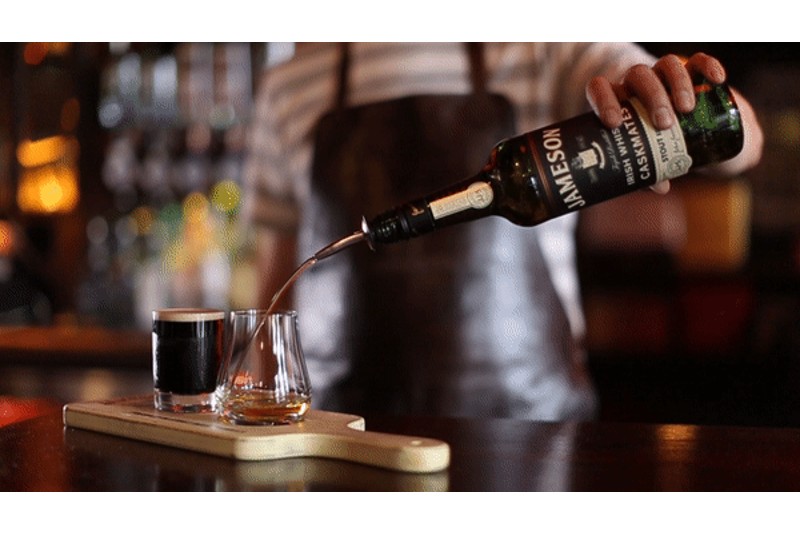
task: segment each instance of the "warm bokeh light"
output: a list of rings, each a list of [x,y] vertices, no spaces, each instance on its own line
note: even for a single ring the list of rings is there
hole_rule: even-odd
[[[63,131],[68,132],[74,131],[78,126],[80,115],[80,105],[78,99],[73,97],[66,100],[63,104],[61,109],[60,124]]]
[[[68,212],[76,207],[79,199],[78,179],[74,168],[64,165],[57,165],[53,164],[33,169],[25,169],[20,177],[17,193],[17,202],[20,209],[26,213],[50,214]]]
[[[194,192],[187,195],[183,202],[183,212],[185,220],[189,223],[198,223],[203,221],[207,218],[209,206],[209,202],[205,195],[198,192]]]
[[[11,255],[14,247],[14,237],[13,228],[9,222],[0,220],[0,256],[5,256],[7,257]]]
[[[232,214],[236,212],[239,206],[241,199],[241,191],[239,185],[231,180],[225,180],[216,184],[211,191],[211,202],[215,209],[223,213]]]
[[[34,66],[39,64],[43,61],[47,54],[49,49],[48,43],[36,42],[31,42],[26,44],[23,50],[23,59],[26,64]]]
[[[156,217],[153,209],[147,206],[139,206],[131,213],[135,224],[137,234],[142,236],[151,234],[154,228]]]
[[[797,146],[797,139],[800,139],[800,112],[795,108],[788,108],[776,113],[771,117],[772,121],[772,127],[768,128],[765,134],[769,136],[770,141],[780,146],[792,147],[793,148]]]
[[[66,55],[71,49],[73,43],[67,42],[50,42],[52,43],[47,43],[48,47],[48,52],[54,55]]]
[[[36,140],[24,139],[18,144],[16,152],[18,162],[22,168],[17,191],[17,203],[22,212],[45,214],[69,212],[77,206],[79,195],[77,161],[79,149],[79,144],[76,138],[69,136],[54,136]]]
[[[71,49],[72,43],[66,42],[30,42],[25,44],[23,51],[23,59],[26,64],[33,66],[40,65],[49,54],[60,56],[66,55]]]
[[[58,136],[53,136],[33,141],[28,139],[20,141],[17,147],[17,159],[20,165],[27,168],[31,168],[55,162],[66,157],[74,157],[78,149],[78,143],[76,139],[72,137]]]

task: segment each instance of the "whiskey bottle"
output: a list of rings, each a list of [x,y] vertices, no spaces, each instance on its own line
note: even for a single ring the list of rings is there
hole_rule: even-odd
[[[727,86],[701,81],[695,85],[697,105],[691,113],[677,114],[678,120],[669,130],[656,130],[641,103],[634,99],[623,104],[623,124],[618,128],[608,129],[593,112],[499,142],[492,150],[487,164],[476,175],[439,191],[391,209],[362,224],[362,230],[371,246],[408,239],[451,225],[493,215],[501,216],[520,226],[532,226],[548,220],[648,186],[686,174],[690,169],[732,158],[742,150],[743,132],[740,114],[733,95]]]

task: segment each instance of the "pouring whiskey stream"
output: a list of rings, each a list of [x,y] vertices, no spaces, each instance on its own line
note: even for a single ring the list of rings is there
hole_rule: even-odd
[[[335,254],[349,247],[361,242],[367,241],[372,249],[372,243],[369,237],[370,233],[367,225],[366,220],[362,219],[361,229],[348,236],[335,241],[329,244],[304,261],[274,295],[267,310],[267,314],[271,313],[284,295],[295,282],[304,272],[312,267],[319,261]]]

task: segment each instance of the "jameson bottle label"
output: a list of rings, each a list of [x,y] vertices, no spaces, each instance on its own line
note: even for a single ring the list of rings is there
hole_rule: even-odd
[[[561,214],[580,209],[641,188],[688,173],[692,163],[680,125],[676,122],[669,130],[658,130],[650,123],[646,112],[639,102],[633,100],[622,105],[623,121],[621,127],[613,129],[604,128],[596,116],[590,113],[529,133],[529,143],[547,200],[554,214]]]

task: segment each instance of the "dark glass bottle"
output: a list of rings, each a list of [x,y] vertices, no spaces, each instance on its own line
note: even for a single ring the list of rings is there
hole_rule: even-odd
[[[493,148],[488,162],[478,174],[444,189],[397,207],[375,217],[366,223],[363,229],[370,243],[390,243],[415,237],[443,227],[492,215],[499,215],[518,225],[532,226],[553,218],[689,172],[692,168],[732,158],[742,150],[743,134],[740,114],[728,86],[701,82],[694,85],[698,104],[690,114],[678,114],[678,123],[668,130],[655,130],[643,108],[635,99],[623,104],[623,125],[614,129],[606,128],[594,113],[589,113],[500,142]]]

